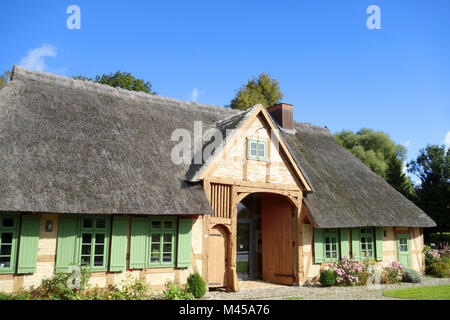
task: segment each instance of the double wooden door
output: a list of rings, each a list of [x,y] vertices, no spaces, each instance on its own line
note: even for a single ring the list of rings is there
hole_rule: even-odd
[[[291,204],[282,196],[271,194],[263,194],[261,205],[262,268],[263,280],[275,283],[291,285],[294,281],[295,277],[294,272],[294,253],[293,230],[293,209]]]

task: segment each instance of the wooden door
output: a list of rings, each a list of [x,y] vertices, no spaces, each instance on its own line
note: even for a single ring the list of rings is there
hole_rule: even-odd
[[[269,194],[262,194],[261,205],[262,263],[262,268],[263,280],[275,283],[292,285],[294,279],[294,252],[292,230],[293,226],[292,207],[290,203],[282,196]]]
[[[411,267],[410,266],[410,251],[409,234],[397,234],[397,244],[398,260],[401,264],[407,268]]]
[[[225,227],[221,226],[214,226],[208,236],[208,249],[209,253],[208,258],[208,287],[223,287],[227,286],[227,275],[228,265],[227,261],[228,243],[228,235]]]

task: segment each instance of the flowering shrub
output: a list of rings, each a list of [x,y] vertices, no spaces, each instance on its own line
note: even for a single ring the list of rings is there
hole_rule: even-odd
[[[438,250],[432,249],[430,247],[426,246],[424,248],[425,259],[425,263],[426,265],[430,265],[434,263],[439,261],[441,258],[440,253],[439,255]]]
[[[360,273],[364,271],[364,263],[351,258],[343,257],[342,259],[334,263],[332,267],[335,271],[337,275],[336,277],[336,281],[337,285],[352,286],[360,284]]]
[[[391,264],[383,268],[383,271],[381,277],[381,282],[384,283],[396,283],[401,281],[403,271],[405,268],[400,262],[394,261]]]

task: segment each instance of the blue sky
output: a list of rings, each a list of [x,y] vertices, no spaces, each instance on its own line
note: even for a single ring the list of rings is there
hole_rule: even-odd
[[[408,160],[415,158],[419,150],[429,143],[437,144],[450,143],[450,0],[426,0],[393,1],[365,0],[325,1],[118,1],[42,1],[2,1],[0,5],[0,27],[2,31],[0,57],[0,71],[11,69],[13,64],[21,64],[27,67],[68,76],[79,75],[93,76],[118,70],[130,72],[134,75],[149,81],[160,95],[218,105],[228,104],[238,88],[254,75],[265,72],[278,80],[285,95],[284,102],[294,104],[294,120],[326,126],[334,133],[343,129],[356,130],[365,127],[386,132],[396,142],[408,146]],[[66,8],[73,3],[81,8],[81,30],[68,30]],[[365,24],[369,14],[365,10],[373,3],[381,8],[381,30],[369,30]]]

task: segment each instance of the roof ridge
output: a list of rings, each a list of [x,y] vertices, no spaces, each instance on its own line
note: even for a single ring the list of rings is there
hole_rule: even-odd
[[[202,104],[184,100],[180,100],[175,98],[149,94],[144,92],[138,92],[116,87],[112,87],[108,85],[89,81],[75,79],[68,77],[40,71],[33,71],[14,64],[11,77],[11,81],[15,79],[30,79],[54,84],[68,88],[81,89],[126,99],[134,99],[142,101],[155,102],[170,102],[178,104],[183,107],[193,108],[193,107],[207,111],[217,111],[230,114],[233,116],[233,113],[238,114],[237,110],[216,105],[208,104]]]

